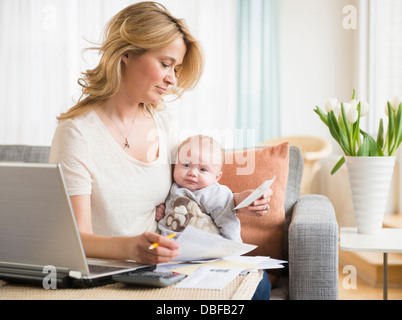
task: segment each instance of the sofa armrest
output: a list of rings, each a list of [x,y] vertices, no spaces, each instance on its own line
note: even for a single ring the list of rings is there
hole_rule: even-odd
[[[334,209],[329,199],[321,195],[304,195],[299,198],[294,208],[292,219],[289,226],[289,299],[337,299],[338,295],[338,226]]]

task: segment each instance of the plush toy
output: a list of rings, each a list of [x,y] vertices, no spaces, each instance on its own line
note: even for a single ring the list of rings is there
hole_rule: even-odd
[[[210,216],[203,212],[204,208],[200,207],[196,202],[187,197],[181,196],[173,200],[172,205],[172,210],[167,214],[165,223],[166,227],[176,232],[182,232],[188,224],[194,227],[210,233],[219,234],[219,229],[215,224]]]

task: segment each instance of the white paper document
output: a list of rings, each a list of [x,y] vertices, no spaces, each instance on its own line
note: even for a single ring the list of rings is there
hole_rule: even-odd
[[[222,289],[237,277],[242,270],[235,268],[218,268],[206,266],[202,266],[175,286],[175,288],[186,288],[209,289],[213,289],[220,290]]]
[[[244,263],[253,264],[256,266],[255,267],[251,269],[247,269],[247,271],[253,270],[266,269],[277,269],[284,268],[283,264],[288,262],[284,260],[274,259],[267,256],[232,256],[223,258],[225,260],[240,263]]]
[[[284,263],[287,263],[287,261],[275,259],[270,259],[262,263],[260,263],[256,269],[279,269],[284,268]]]
[[[237,206],[234,209],[236,210],[242,208],[247,207],[251,204],[256,200],[260,198],[267,192],[269,188],[275,180],[277,176],[274,176],[272,180],[267,180],[263,183],[251,194],[245,199]]]
[[[186,228],[178,238],[177,242],[179,243],[180,247],[179,251],[180,253],[179,257],[173,261],[192,261],[203,260],[227,257],[228,256],[233,256],[242,255],[255,249],[258,246],[235,242],[224,238],[218,235],[209,233],[198,229],[188,225]]]

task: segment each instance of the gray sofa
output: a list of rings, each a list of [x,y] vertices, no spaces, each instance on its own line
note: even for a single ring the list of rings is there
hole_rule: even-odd
[[[285,232],[285,249],[284,256],[288,263],[288,267],[283,270],[282,274],[271,293],[271,299],[307,299],[311,300],[326,299],[337,299],[338,295],[338,227],[333,206],[326,197],[319,195],[305,195],[300,197],[300,187],[303,170],[303,158],[299,149],[292,145],[290,151],[289,175],[286,193],[285,208],[286,215]],[[0,161],[48,162],[50,147],[44,146],[6,145],[0,145]]]

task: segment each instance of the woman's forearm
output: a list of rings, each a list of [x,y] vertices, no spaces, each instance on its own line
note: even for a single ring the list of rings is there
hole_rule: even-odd
[[[98,258],[114,259],[121,260],[128,260],[130,259],[135,260],[135,246],[137,238],[135,237],[108,237],[96,235],[89,233],[81,232],[81,237],[85,253],[87,257]]]

